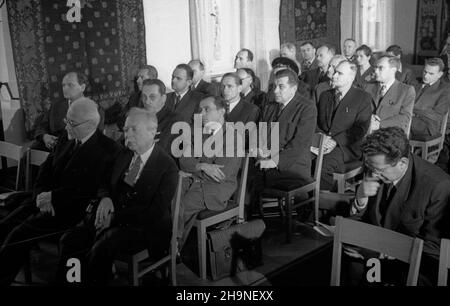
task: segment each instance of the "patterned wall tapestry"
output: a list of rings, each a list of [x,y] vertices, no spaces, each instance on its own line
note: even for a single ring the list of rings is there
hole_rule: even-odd
[[[312,41],[316,46],[322,43],[330,43],[340,50],[340,16],[341,0],[281,0],[280,15],[280,39],[281,43],[290,42],[295,42],[298,49],[303,41]]]
[[[145,45],[145,33],[142,0],[117,0],[111,1],[81,0],[81,22],[68,22],[66,16],[69,9],[66,5],[66,0],[17,0],[7,1],[9,21],[15,64],[21,102],[25,115],[25,126],[28,136],[32,136],[36,117],[48,108],[51,102],[63,98],[61,83],[63,76],[69,71],[82,71],[89,77],[89,84],[86,95],[92,98],[105,108],[119,101],[123,103],[133,89],[133,81],[138,67],[146,62]]]

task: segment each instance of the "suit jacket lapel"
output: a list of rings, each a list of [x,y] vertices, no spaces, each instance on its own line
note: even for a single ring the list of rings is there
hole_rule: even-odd
[[[377,114],[379,110],[380,112],[381,107],[386,105],[393,104],[392,102],[394,99],[396,92],[397,94],[399,82],[396,80],[395,80],[391,87],[388,90],[385,95],[380,102],[377,108]]]
[[[115,169],[112,175],[111,182],[112,180],[112,186],[117,186],[118,183],[120,179],[128,169],[134,154],[131,150],[127,150],[116,163]]]
[[[159,147],[155,144],[154,148],[142,170],[141,174],[136,182],[135,187],[136,191],[143,189],[141,188],[147,189],[152,186],[149,184],[154,180],[148,179],[149,177],[154,177],[159,170],[154,166],[158,164]]]
[[[77,162],[81,159],[82,161],[85,154],[84,155],[85,152],[90,150],[90,146],[91,147],[97,143],[98,133],[100,132],[96,131],[95,131],[93,135],[83,144],[78,148],[78,152],[77,152],[70,157],[70,160],[68,160],[64,169],[68,169],[69,168],[73,165],[78,163]]]

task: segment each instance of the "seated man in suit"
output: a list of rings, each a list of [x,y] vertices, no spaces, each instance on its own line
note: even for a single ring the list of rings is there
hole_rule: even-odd
[[[199,92],[204,95],[216,95],[217,91],[216,86],[210,83],[203,80],[204,75],[205,73],[205,69],[204,65],[200,60],[194,59],[195,60],[191,60],[188,64],[190,66],[194,73],[193,80],[193,82],[191,86],[191,90]]]
[[[289,42],[281,45],[280,50],[280,57],[285,57],[290,59],[295,62],[299,70],[298,76],[299,75],[301,74],[300,68],[301,70],[301,64],[298,62],[296,54],[296,48],[295,44]]]
[[[166,88],[163,82],[158,79],[148,79],[143,82],[142,89],[142,102],[145,109],[156,114],[158,125],[155,139],[158,143],[159,147],[163,148],[170,156],[171,152],[171,148],[172,140],[177,136],[171,132],[172,125],[176,122],[181,121],[181,116],[172,111],[165,105],[167,96],[166,93]]]
[[[354,62],[355,60],[356,45],[356,41],[355,40],[351,38],[347,38],[344,42],[343,47],[343,54],[348,61]]]
[[[168,94],[167,97],[166,106],[172,111],[178,114],[184,122],[191,124],[193,121],[193,116],[198,110],[199,103],[203,96],[203,94],[196,91],[190,90],[193,81],[194,73],[190,66],[186,64],[179,64],[175,69],[172,75],[171,85],[174,92]]]
[[[409,136],[413,108],[416,94],[413,86],[404,84],[396,80],[395,76],[399,66],[400,61],[397,57],[387,56],[382,56],[378,61],[375,69],[376,83],[367,84],[366,91],[370,93],[373,98],[374,103],[373,108],[373,113],[370,130],[372,131],[380,128],[394,126],[401,127]]]
[[[403,55],[401,47],[397,45],[391,45],[385,50],[388,55],[397,57],[400,61],[399,69],[398,70],[396,74],[396,78],[398,81],[409,85],[413,85],[413,86],[417,83],[414,77],[414,74],[412,70],[406,65],[402,63],[402,55]]]
[[[313,44],[313,43],[308,41],[303,43],[302,43],[300,47],[300,51],[302,58],[301,66],[299,68],[302,73],[303,73],[308,70],[312,70],[318,68],[318,65],[316,55],[316,49]]]
[[[419,283],[435,286],[437,281],[440,239],[449,237],[449,229],[450,177],[435,165],[429,163],[410,153],[409,142],[403,130],[397,127],[381,128],[367,137],[362,145],[365,167],[365,178],[357,189],[356,198],[351,207],[351,213],[365,222],[399,232],[406,235],[423,239],[424,245],[420,271]],[[401,277],[405,275],[405,264],[391,260],[387,261],[398,264],[400,269],[389,271]],[[383,269],[385,262],[381,263],[381,271],[389,272],[387,268]],[[361,254],[365,261],[371,257],[366,257]],[[360,266],[366,263],[360,261]]]
[[[357,69],[355,64],[347,61],[343,61],[336,67],[332,82],[333,89],[326,91],[321,94],[318,105],[318,114],[317,131],[325,134],[328,136],[325,141],[325,153],[323,161],[321,180],[321,189],[334,191],[333,172],[343,172],[345,163],[361,159],[361,152],[360,145],[363,138],[366,134],[369,127],[371,116],[371,104],[372,100],[369,94],[353,86],[354,79],[356,75]]]
[[[242,81],[238,74],[234,73],[228,73],[223,76],[221,81],[222,95],[227,104],[226,107],[226,111],[225,120],[228,122],[232,122],[234,123],[241,122],[245,124],[249,122],[258,122],[260,112],[258,107],[242,99],[240,95],[242,90]]]
[[[306,83],[312,88],[315,88],[319,83],[324,82],[329,80],[326,74],[327,70],[328,70],[329,64],[332,58],[335,54],[335,48],[330,45],[323,45],[317,49],[317,60],[318,68],[309,70],[302,73],[302,80]]]
[[[443,116],[449,111],[450,103],[450,85],[442,80],[444,65],[443,61],[439,58],[431,58],[425,60],[425,64],[423,72],[423,84],[419,84],[416,88],[417,95],[415,101],[411,129],[411,139],[420,139],[428,136],[439,135],[441,126],[444,119]]]
[[[241,164],[241,158],[234,154],[234,156],[226,156],[226,135],[225,114],[226,104],[225,100],[220,97],[209,96],[204,98],[200,103],[201,115],[203,126],[203,137],[202,145],[203,147],[203,153],[201,157],[180,157],[180,166],[181,170],[192,174],[192,176],[187,184],[183,186],[183,194],[181,200],[179,232],[178,231],[179,249],[180,251],[183,245],[186,240],[199,212],[206,209],[214,211],[220,211],[225,209],[228,201],[237,189],[237,177]],[[205,152],[205,148],[211,149],[212,144],[206,145],[212,138],[213,144],[220,146],[215,148],[213,154],[209,157]],[[217,138],[222,139],[222,141],[216,141]],[[235,137],[239,137],[238,133]],[[240,143],[236,141],[235,144]]]
[[[148,79],[158,79],[158,73],[157,69],[153,66],[149,65],[145,65],[140,67],[138,73],[136,77],[136,82],[137,88],[135,88],[135,92],[131,95],[116,123],[119,129],[122,130],[126,119],[126,115],[129,110],[133,107],[143,107],[142,100],[142,86],[144,81]]]
[[[51,151],[54,146],[55,146],[59,136],[64,133],[65,125],[63,120],[71,103],[76,100],[84,96],[84,92],[88,82],[87,78],[84,74],[77,72],[69,72],[64,77],[62,81],[62,85],[64,100],[57,100],[52,103],[48,112],[44,112],[37,120],[37,125],[35,135],[35,141],[32,145],[32,148],[45,151]]]
[[[256,90],[254,83],[256,76],[253,70],[249,68],[239,68],[236,73],[238,75],[242,82],[241,99],[260,108],[262,103],[264,92]]]
[[[244,49],[246,48],[240,50],[237,54],[235,58],[234,67],[235,69],[244,68],[249,68],[254,69],[253,65],[254,67],[253,61],[254,57],[253,52],[248,49]],[[254,88],[258,91],[262,90],[261,89],[261,84],[260,80],[257,76],[254,81]]]
[[[314,90],[313,97],[316,104],[319,102],[320,95],[324,92],[331,89],[332,87],[332,79],[335,72],[335,67],[336,69],[337,65],[346,60],[347,60],[345,56],[340,54],[333,56],[333,57],[330,61],[330,63],[327,72],[327,76],[329,79],[329,81],[322,82],[317,85]]]
[[[279,151],[275,154],[267,156],[259,154],[257,163],[263,171],[258,171],[254,180],[252,195],[254,203],[265,187],[285,187],[294,184],[299,187],[304,185],[312,181],[311,172],[311,161],[310,148],[316,127],[317,114],[317,110],[314,102],[300,95],[297,90],[298,78],[295,72],[289,69],[284,69],[276,73],[275,78],[274,102],[270,102],[265,109],[260,122],[266,122],[268,126],[268,135],[266,135],[265,148],[274,147],[271,143],[272,133],[270,129],[272,123],[279,125],[278,145]]]
[[[67,259],[75,257],[79,259],[86,268],[82,272],[82,276],[89,285],[106,285],[111,276],[113,260],[120,254],[133,254],[147,248],[151,258],[159,259],[168,252],[171,236],[171,203],[176,190],[178,170],[174,160],[160,147],[154,141],[158,123],[154,113],[138,108],[132,108],[129,112],[124,126],[126,149],[122,150],[112,166],[111,176],[105,177],[107,183],[98,190],[98,207],[91,206],[82,224],[65,234],[61,239],[61,255],[58,276],[58,280],[64,283],[67,269],[66,265]]]
[[[55,147],[41,167],[33,191],[33,195],[0,222],[0,240],[3,245],[0,250],[0,284],[5,285],[12,282],[22,266],[27,260],[29,251],[40,239],[54,235],[58,236],[81,221],[91,198],[95,196],[102,181],[110,170],[119,148],[115,142],[102,134],[97,128],[100,121],[97,104],[93,101],[83,97],[71,103],[65,119],[67,135],[62,136]]]

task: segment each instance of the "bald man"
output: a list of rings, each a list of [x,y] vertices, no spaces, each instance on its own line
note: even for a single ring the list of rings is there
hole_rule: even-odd
[[[102,134],[97,128],[100,121],[97,105],[94,101],[86,98],[80,98],[71,104],[64,119],[66,132],[59,138],[55,148],[41,167],[31,196],[19,207],[0,222],[0,241],[3,245],[0,250],[0,285],[7,285],[11,283],[28,257],[29,250],[43,237],[57,236],[75,225],[82,220],[90,200],[96,196],[101,183],[111,169],[119,148],[115,142]]]

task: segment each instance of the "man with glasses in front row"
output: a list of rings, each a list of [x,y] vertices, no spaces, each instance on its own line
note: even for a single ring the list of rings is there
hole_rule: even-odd
[[[378,130],[367,136],[362,145],[365,169],[365,175],[361,184],[357,187],[356,198],[351,207],[351,215],[364,222],[383,227],[409,236],[423,239],[424,243],[420,272],[419,284],[436,286],[437,280],[440,242],[441,238],[448,238],[450,230],[449,223],[450,177],[442,170],[436,166],[410,153],[408,138],[402,129],[398,127],[389,127]],[[366,274],[364,268],[368,259],[376,257],[381,258],[381,283],[405,284],[409,265],[381,254],[372,254],[366,250],[356,250],[345,247],[345,253],[350,256],[350,271],[353,277],[351,283],[360,285]]]
[[[11,284],[28,257],[28,253],[41,238],[58,237],[81,221],[85,215],[90,199],[95,198],[98,190],[104,179],[108,177],[115,159],[119,151],[119,145],[104,135],[97,129],[100,119],[97,104],[88,98],[81,98],[71,103],[64,119],[66,132],[60,138],[53,151],[42,165],[33,189],[33,194],[16,209],[0,221],[0,280],[0,286]]]

